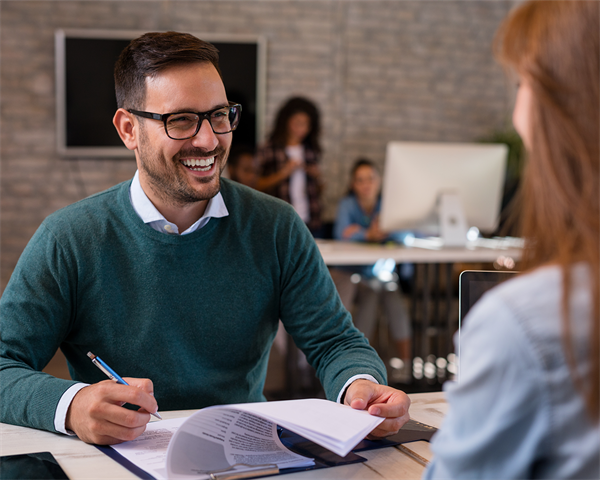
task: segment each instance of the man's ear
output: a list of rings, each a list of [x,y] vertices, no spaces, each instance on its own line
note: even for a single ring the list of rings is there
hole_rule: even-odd
[[[123,108],[119,108],[116,112],[113,118],[113,123],[121,139],[127,148],[134,151],[138,145],[138,140],[137,136],[139,131],[137,125],[134,125],[133,116]]]

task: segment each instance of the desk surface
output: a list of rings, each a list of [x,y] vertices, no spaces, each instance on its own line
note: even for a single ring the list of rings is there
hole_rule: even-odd
[[[136,476],[92,446],[84,443],[76,438],[33,429],[0,423],[0,455],[4,455],[48,451],[52,453],[71,480],[86,479],[136,479]],[[415,458],[421,457],[428,460],[432,457],[427,442],[415,442],[403,445],[404,449],[393,447],[359,453],[367,459],[365,463],[343,466],[321,470],[287,474],[285,480],[320,479],[367,480],[404,479],[420,479],[424,467]],[[446,411],[446,406],[442,392],[435,393],[415,394],[409,395],[412,401],[410,412],[413,419],[439,428]],[[194,410],[185,411],[160,412],[165,419],[191,415]]]
[[[410,247],[394,244],[375,244],[329,240],[317,240],[317,245],[326,264],[331,266],[350,265],[371,265],[381,258],[391,258],[397,263],[446,263],[493,262],[501,256],[510,257],[516,261],[521,259],[522,250],[515,242],[498,240],[498,241],[483,242],[466,247],[448,248],[437,249],[433,248]]]

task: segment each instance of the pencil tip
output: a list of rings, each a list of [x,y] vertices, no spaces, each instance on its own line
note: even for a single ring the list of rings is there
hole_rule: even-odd
[[[96,357],[90,350],[87,354],[88,357],[93,360],[93,359],[97,358]]]

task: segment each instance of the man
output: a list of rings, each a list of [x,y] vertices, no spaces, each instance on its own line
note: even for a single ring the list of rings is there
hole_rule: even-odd
[[[27,246],[0,301],[0,383],[2,390],[0,421],[66,433],[73,432],[86,442],[112,444],[138,437],[160,403],[162,410],[198,408],[210,405],[264,400],[263,389],[270,346],[276,332],[279,317],[315,368],[328,397],[387,418],[372,434],[379,437],[397,431],[408,419],[409,400],[404,393],[385,386],[385,368],[365,339],[351,324],[309,232],[290,205],[229,181],[220,179],[241,109],[228,101],[218,68],[218,53],[213,46],[190,35],[171,32],[146,34],[130,43],[116,64],[115,77],[118,108],[113,121],[126,147],[134,151],[138,169],[134,179],[76,203],[47,217]],[[65,353],[74,382],[55,378],[41,372],[58,347]],[[85,355],[92,350],[125,377],[129,386],[109,382]],[[141,407],[138,411],[122,407],[126,403]]]

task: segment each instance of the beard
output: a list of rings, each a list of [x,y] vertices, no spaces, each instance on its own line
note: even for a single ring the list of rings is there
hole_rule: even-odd
[[[226,162],[228,150],[220,145],[211,152],[200,148],[194,147],[180,151],[170,159],[166,158],[161,152],[153,149],[150,145],[145,129],[140,130],[140,145],[145,146],[139,148],[140,169],[146,174],[153,192],[165,203],[176,206],[183,206],[213,198],[220,191],[220,176]],[[197,177],[191,178],[185,172],[180,159],[186,157],[210,157],[215,156],[215,173],[209,177]]]

